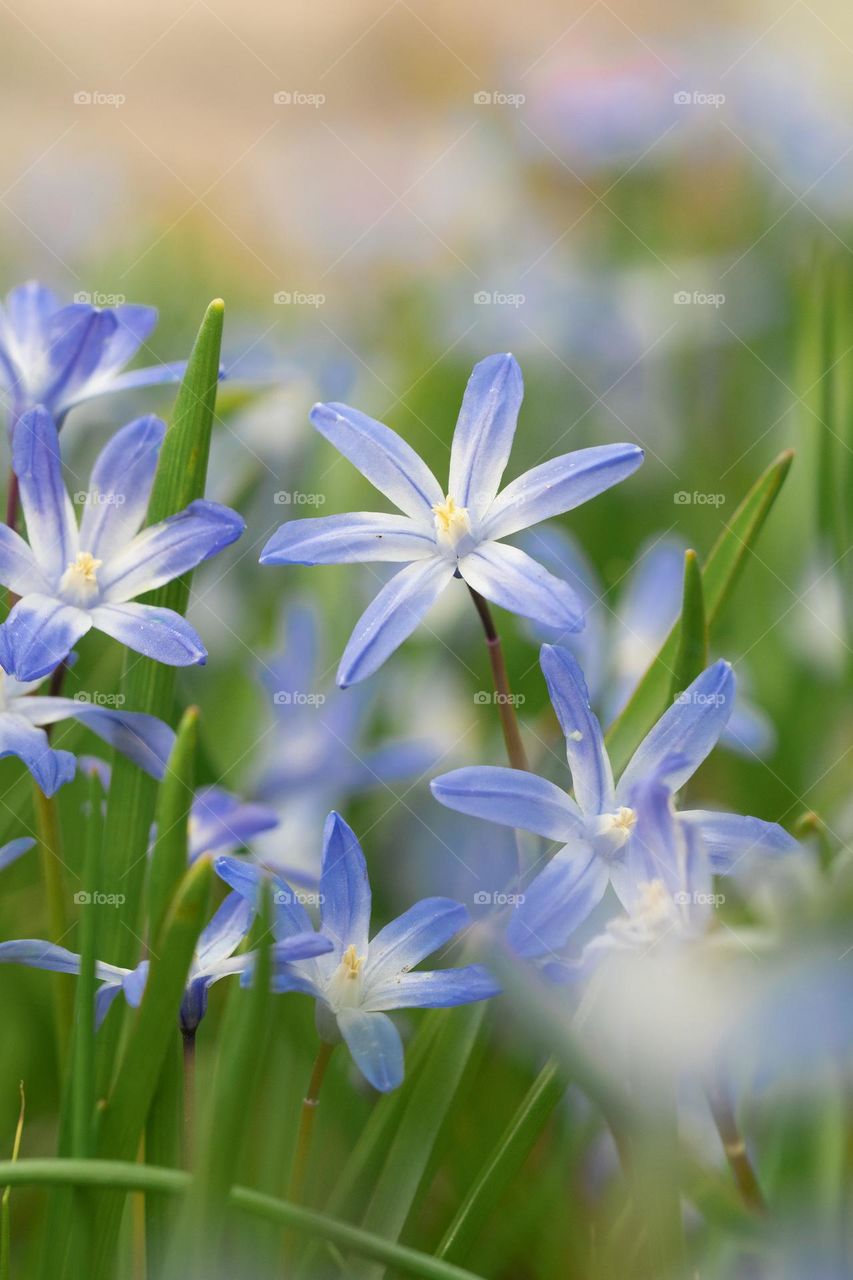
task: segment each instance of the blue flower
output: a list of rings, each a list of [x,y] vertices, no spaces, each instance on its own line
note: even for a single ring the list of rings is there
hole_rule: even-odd
[[[392,429],[343,404],[316,405],[312,412],[312,422],[403,514],[362,513],[297,520],[282,525],[265,546],[260,562],[279,564],[320,564],[379,561],[411,562],[389,580],[359,620],[341,659],[336,680],[344,687],[372,675],[416,627],[454,575],[493,603],[546,625],[574,631],[582,626],[582,608],[574,591],[522,551],[499,541],[525,528],[576,507],[630,475],[642,463],[643,451],[631,443],[587,448],[541,464],[498,491],[511,448],[523,392],[521,371],[511,355],[494,355],[476,365],[467,387],[453,439],[448,494],[422,460]]]
[[[485,969],[477,965],[434,971],[410,972],[416,964],[447,943],[469,924],[470,918],[463,904],[439,896],[420,901],[370,939],[371,891],[364,856],[356,836],[342,818],[333,811],[326,821],[320,889],[320,935],[330,941],[329,953],[312,960],[289,961],[276,954],[275,990],[305,992],[316,999],[318,1033],[329,1043],[344,1039],[358,1068],[373,1087],[384,1092],[398,1087],[404,1075],[402,1042],[387,1010],[418,1007],[450,1007],[494,996],[499,989]],[[277,880],[276,906],[280,938],[303,935],[311,928],[310,918],[297,896],[282,882]],[[226,856],[214,864],[220,876],[254,905],[261,877],[260,869]]]
[[[138,532],[144,519],[166,426],[154,417],[140,418],[119,430],[99,455],[93,467],[90,490],[78,496],[86,504],[79,529],[62,476],[57,430],[49,414],[41,408],[25,413],[14,428],[13,467],[19,481],[29,545],[9,526],[0,526],[0,582],[21,597],[0,631],[0,664],[22,681],[34,681],[53,670],[92,626],[134,650],[176,667],[206,661],[206,652],[195,630],[175,611],[131,602],[137,596],[166,583],[222,550],[240,536],[245,524],[234,511],[213,502],[197,501],[162,522]]]
[[[43,727],[68,719],[77,720],[156,778],[162,778],[174,740],[174,734],[170,727],[152,715],[96,706],[87,701],[63,697],[33,695],[32,691],[40,682],[22,683],[0,669],[0,757],[12,755],[21,759],[45,795],[49,796],[74,776],[76,764],[74,755],[68,751],[53,748]]]
[[[251,927],[255,912],[255,906],[238,893],[232,892],[225,899],[201,934],[196,946],[180,1010],[180,1026],[184,1035],[192,1035],[206,1012],[209,987],[222,978],[251,968],[254,959],[253,952],[234,954]],[[101,983],[96,996],[96,1027],[100,1025],[117,995],[122,992],[130,1007],[138,1007],[143,997],[149,969],[149,960],[144,960],[132,970],[100,961],[96,963],[96,976]],[[17,963],[41,969],[73,974],[80,974],[81,957],[55,944],[36,939],[25,939],[0,943],[0,963]],[[308,934],[293,936],[277,947],[277,954],[287,960],[318,955],[329,949],[330,943],[312,930]]]
[[[225,854],[245,846],[259,833],[271,830],[279,825],[278,815],[269,806],[243,801],[240,797],[217,786],[206,786],[196,791],[191,808],[189,823],[189,857],[191,862],[205,854]]]
[[[52,291],[32,280],[12,290],[0,308],[0,381],[12,401],[12,421],[37,404],[45,407],[61,426],[65,414],[76,405],[104,394],[155,384],[179,381],[185,368],[184,362],[121,372],[152,333],[158,319],[155,308],[129,304],[104,309],[80,301],[64,306]]]
[[[367,732],[378,710],[376,689],[363,687],[344,694],[326,681],[320,620],[316,606],[307,599],[289,602],[284,614],[284,634],[281,654],[258,665],[258,673],[271,698],[275,719],[269,746],[264,748],[265,763],[252,790],[261,801],[276,806],[281,825],[274,837],[263,840],[259,853],[263,860],[288,877],[316,884],[318,869],[317,854],[325,817],[335,803],[341,804],[349,797],[419,776],[433,767],[445,748],[425,738],[394,738],[378,748],[367,744]],[[303,850],[311,848],[312,863],[302,860]]]
[[[510,927],[510,943],[530,956],[557,952],[602,898],[609,881],[626,907],[636,894],[635,865],[645,842],[634,800],[635,789],[649,780],[678,792],[710,753],[725,727],[734,698],[735,680],[730,664],[720,660],[704,671],[664,714],[637,749],[616,785],[598,721],[591,710],[586,685],[577,660],[565,649],[544,644],[540,658],[552,703],[565,737],[575,798],[548,780],[520,770],[487,766],[462,768],[434,779],[430,787],[438,800],[450,808],[558,841],[564,846],[526,890],[524,908],[516,912]],[[778,825],[752,817],[702,810],[680,812],[679,821],[697,830],[706,846],[713,872],[725,875],[750,854],[773,854],[797,850],[797,842]]]
[[[22,837],[13,840],[0,847],[0,870],[4,869],[9,866],[35,845],[35,840],[28,837]]]

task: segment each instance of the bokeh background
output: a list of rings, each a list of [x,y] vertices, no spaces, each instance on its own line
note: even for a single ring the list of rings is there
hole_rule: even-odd
[[[833,485],[848,483],[852,438],[843,384],[852,337],[845,310],[853,245],[853,9],[829,0],[694,6],[545,0],[523,7],[494,0],[334,0],[273,5],[244,0],[59,5],[53,0],[1,3],[3,148],[0,152],[0,264],[7,286],[34,275],[69,296],[156,303],[162,316],[143,363],[184,356],[209,298],[226,299],[226,371],[213,445],[211,495],[241,507],[250,525],[243,542],[197,576],[193,616],[212,652],[209,667],[182,676],[181,698],[203,708],[204,778],[248,794],[279,750],[308,768],[311,707],[288,723],[260,679],[283,644],[283,618],[298,598],[320,612],[313,687],[328,689],[348,632],[377,585],[373,569],[260,570],[256,552],[282,518],[376,506],[368,484],[311,431],[306,414],[316,399],[344,399],[401,430],[443,476],[460,397],[473,361],[496,350],[516,353],[528,388],[508,476],[568,448],[632,439],[648,452],[639,475],[559,524],[579,538],[600,582],[599,612],[611,620],[636,560],[664,538],[679,538],[705,556],[755,477],[785,447],[798,451],[792,474],[713,646],[731,660],[773,729],[763,750],[720,750],[697,777],[696,795],[790,825],[813,809],[839,843],[851,832],[850,647],[845,618],[847,547],[831,535],[818,459],[831,438]],[[399,736],[429,740],[441,765],[502,761],[494,710],[476,702],[489,668],[462,584],[384,670],[348,750],[357,755]],[[435,810],[423,770],[345,800],[390,907],[424,892],[453,892],[474,907],[477,893],[502,884],[513,852],[499,834]],[[41,975],[0,972],[7,1052],[0,1055],[0,1134],[12,1133],[21,1063],[29,1064],[30,1150],[47,1149],[54,1101],[43,1047],[50,1009]],[[501,617],[511,673],[538,766],[560,779],[559,747],[536,663],[537,640],[520,621]],[[169,391],[74,410],[63,435],[75,475],[115,426],[146,409],[168,413]],[[5,938],[39,917],[36,867],[23,863],[6,874],[0,914]],[[817,324],[827,286],[841,298],[834,403],[829,407]],[[72,678],[82,687],[115,688],[120,658],[93,638]],[[320,845],[315,813],[288,827],[282,861],[315,867]],[[27,804],[20,789],[1,800],[9,835]],[[511,1064],[490,1096],[513,1098]],[[71,813],[81,797],[70,787],[62,802]]]

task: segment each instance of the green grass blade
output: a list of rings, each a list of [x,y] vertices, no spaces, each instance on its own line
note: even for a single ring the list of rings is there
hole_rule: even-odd
[[[702,573],[702,581],[707,627],[711,634],[750,554],[788,473],[794,455],[787,450],[762,474],[744,498],[713,548]],[[608,732],[607,741],[615,773],[618,777],[641,740],[658,718],[674,675],[678,638],[678,624],[676,624],[623,711]]]
[[[324,1215],[244,1187],[233,1187],[229,1200],[234,1209],[277,1224],[289,1230],[328,1241],[347,1251],[372,1259],[402,1274],[425,1280],[480,1280],[475,1274]],[[23,1186],[77,1185],[103,1189],[175,1195],[187,1194],[192,1178],[186,1172],[111,1160],[30,1159],[15,1163],[11,1161],[0,1162],[0,1185]]]
[[[0,1201],[0,1280],[11,1280],[11,1183],[6,1183]],[[20,1105],[18,1121],[14,1138],[11,1162],[13,1166],[18,1162],[25,1112],[25,1099],[23,1082],[20,1082]]]
[[[669,694],[670,703],[707,667],[708,655],[708,639],[701,571],[695,551],[689,550],[685,553],[682,605],[678,626],[678,635]]]
[[[538,1075],[449,1226],[436,1252],[436,1257],[459,1264],[469,1252],[513,1177],[519,1172],[550,1117],[565,1094],[567,1083],[566,1076],[554,1059],[549,1059]]]

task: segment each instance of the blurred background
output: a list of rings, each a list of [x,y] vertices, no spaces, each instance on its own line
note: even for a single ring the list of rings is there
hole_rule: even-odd
[[[426,788],[430,774],[459,764],[503,760],[494,710],[476,702],[489,677],[478,625],[461,585],[389,663],[346,725],[321,723],[317,703],[283,708],[270,695],[290,613],[298,600],[318,625],[308,692],[326,691],[332,716],[334,670],[351,626],[376,589],[377,568],[259,569],[256,552],[283,518],[383,506],[353,468],[313,435],[306,416],[315,399],[343,399],[400,430],[443,478],[459,401],[472,363],[495,350],[516,353],[528,388],[507,478],[549,456],[596,443],[631,439],[646,448],[646,464],[632,480],[558,523],[584,549],[598,629],[621,672],[643,670],[657,644],[627,644],[621,611],[638,562],[661,546],[694,546],[703,559],[753,481],[784,447],[797,450],[793,471],[713,646],[733,661],[761,729],[716,753],[696,779],[696,797],[792,825],[814,809],[838,845],[852,832],[847,545],[832,536],[819,470],[830,446],[833,486],[850,477],[848,288],[853,240],[853,9],[837,0],[725,3],[701,13],[670,3],[543,0],[525,8],[492,0],[333,0],[275,5],[233,0],[101,4],[11,0],[0,5],[5,145],[0,154],[0,263],[6,287],[34,275],[69,297],[157,304],[161,320],[141,363],[184,357],[209,298],[226,299],[226,366],[211,464],[211,496],[240,507],[250,524],[243,541],[197,576],[193,617],[212,653],[209,667],[182,675],[181,697],[204,710],[204,780],[254,794],[265,769],[288,753],[290,794],[325,775],[294,823],[285,785],[279,795],[286,833],[269,836],[264,856],[316,871],[322,808],[339,803],[356,826],[390,905],[426,892],[454,893],[475,908],[477,893],[503,885],[515,852],[497,832],[437,809]],[[522,718],[538,768],[563,781],[565,767],[536,662],[538,640],[521,621],[500,617]],[[74,468],[84,468],[113,427],[148,409],[168,414],[171,393],[161,389],[73,411],[62,437]],[[424,748],[404,779],[382,771],[329,788],[346,771],[323,755],[333,737],[352,760],[401,736]],[[14,1054],[0,1062],[2,1133],[12,1131],[21,1059],[39,1057],[30,1008],[6,995]],[[14,936],[37,902],[37,870],[25,861],[6,874],[3,936]],[[72,677],[82,687],[114,688],[121,657],[93,638]],[[827,288],[840,299],[831,414],[819,334]],[[46,985],[38,975],[0,972],[2,993],[29,989],[48,1013]],[[579,551],[551,545],[557,570]]]

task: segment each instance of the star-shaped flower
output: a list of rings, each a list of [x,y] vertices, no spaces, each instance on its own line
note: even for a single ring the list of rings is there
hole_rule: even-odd
[[[337,679],[343,687],[370,676],[413,631],[454,575],[493,603],[548,626],[577,631],[583,624],[583,609],[574,591],[524,552],[501,541],[527,527],[573,509],[630,475],[642,463],[643,451],[632,443],[593,447],[566,454],[535,467],[497,493],[510,452],[523,393],[521,372],[511,354],[490,356],[475,367],[467,387],[453,439],[447,494],[422,459],[392,429],[343,404],[319,404],[311,411],[312,422],[403,514],[362,513],[295,520],[281,526],[265,546],[260,562],[278,564],[322,564],[378,561],[411,562],[385,585],[359,620],[341,659]]]

